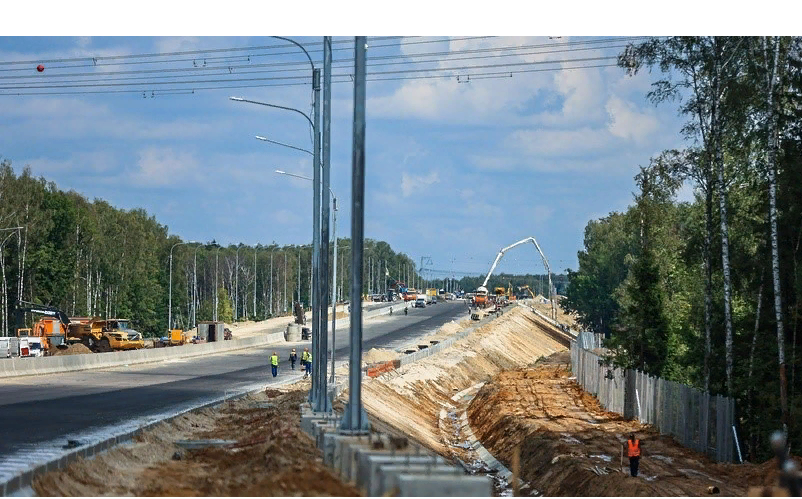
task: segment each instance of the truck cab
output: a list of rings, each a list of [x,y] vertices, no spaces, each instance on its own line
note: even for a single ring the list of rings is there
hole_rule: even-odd
[[[417,308],[425,308],[426,304],[426,300],[425,296],[419,294],[414,303],[414,307]]]

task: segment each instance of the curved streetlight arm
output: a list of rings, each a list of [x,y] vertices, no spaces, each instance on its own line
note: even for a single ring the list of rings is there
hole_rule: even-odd
[[[290,176],[310,181],[313,181],[313,178],[297,174],[287,172],[280,170],[275,170],[274,173],[284,175]],[[337,210],[336,205],[336,196],[331,188],[329,188],[330,193],[333,199],[334,205],[334,209]]]
[[[291,39],[283,37],[277,36],[271,36],[271,37],[289,42],[299,47],[305,54],[309,60],[311,66],[313,70],[315,69],[314,62],[313,62],[311,57],[303,46],[297,42]]]
[[[314,128],[314,124],[312,119],[305,113],[297,109],[289,107],[250,100],[239,97],[232,96],[228,99],[239,102],[244,102],[266,106],[295,112],[301,115],[306,118],[312,127]]]
[[[286,147],[306,153],[310,155],[314,156],[314,153],[308,150],[298,147],[280,142],[269,139],[263,136],[256,135],[255,138],[259,140]]]

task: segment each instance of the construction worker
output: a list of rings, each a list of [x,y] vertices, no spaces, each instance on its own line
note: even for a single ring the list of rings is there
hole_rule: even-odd
[[[270,358],[271,364],[272,374],[274,378],[277,376],[278,372],[278,367],[279,359],[277,353],[276,354],[275,350]]]
[[[639,439],[636,439],[634,433],[631,433],[626,443],[626,449],[630,464],[630,472],[632,477],[637,477],[638,474],[639,462],[642,452],[641,443]]]
[[[290,353],[289,358],[290,363],[291,361],[291,369],[295,371],[295,365],[297,361],[298,357],[296,351],[297,350],[293,348]]]
[[[308,348],[305,348],[303,353],[302,358],[304,362],[305,369],[304,380],[311,374],[312,355]]]

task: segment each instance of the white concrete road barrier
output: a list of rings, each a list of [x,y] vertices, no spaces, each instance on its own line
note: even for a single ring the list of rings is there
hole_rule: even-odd
[[[284,342],[284,332],[279,332],[241,339],[171,347],[91,354],[69,355],[46,357],[0,359],[0,377],[9,377],[58,373],[103,368],[107,368],[164,361],[170,359],[186,358],[265,346]]]

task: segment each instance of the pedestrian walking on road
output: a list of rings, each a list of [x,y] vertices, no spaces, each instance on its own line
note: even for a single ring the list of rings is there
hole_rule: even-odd
[[[275,379],[278,373],[278,367],[279,359],[277,353],[276,354],[275,350],[270,358],[271,362],[272,375]]]
[[[625,445],[630,464],[630,472],[632,477],[637,477],[638,475],[639,461],[642,454],[641,441],[635,438],[634,433],[631,433]]]
[[[302,357],[304,364],[305,369],[304,380],[311,374],[312,355],[308,348],[305,348]]]
[[[289,360],[291,363],[291,369],[295,371],[295,365],[298,359],[297,352],[296,354],[296,349],[293,348],[289,356]]]

